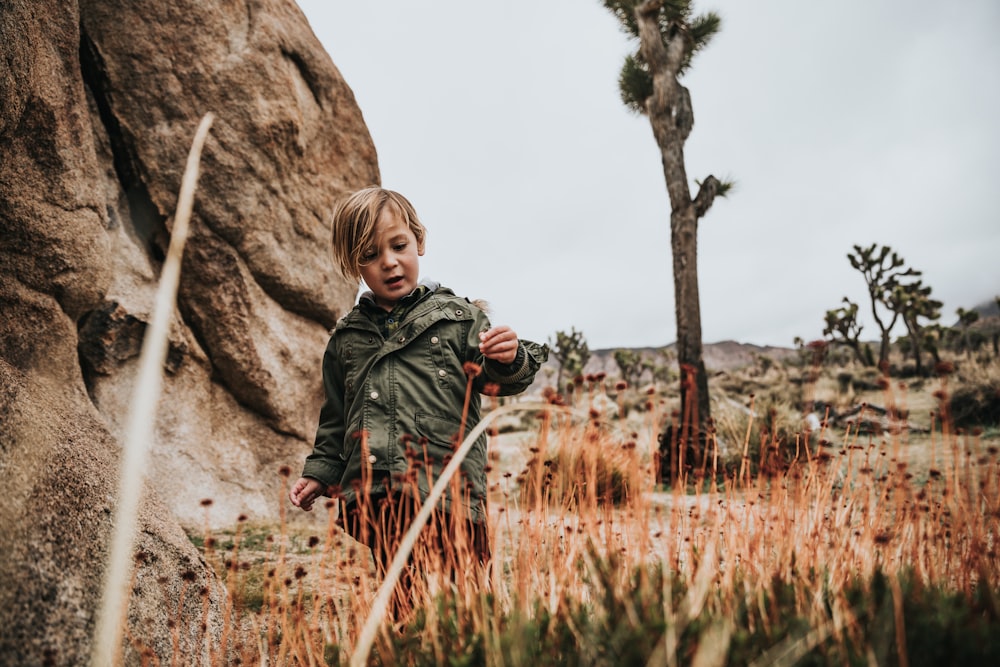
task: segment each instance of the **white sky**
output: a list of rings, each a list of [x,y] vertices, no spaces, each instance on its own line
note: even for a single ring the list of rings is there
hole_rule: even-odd
[[[923,0],[846,0],[820,3],[797,0],[717,0],[696,3],[696,11],[719,11],[723,27],[683,80],[691,92],[696,124],[685,148],[689,178],[729,177],[738,185],[727,199],[718,199],[699,227],[699,268],[703,340],[792,346],[794,337],[821,338],[825,311],[840,306],[845,295],[868,310],[864,280],[845,258],[854,245],[888,244],[916,269],[944,303],[942,323],[953,324],[957,306],[969,308],[1000,294],[1000,5],[992,0],[945,3]],[[523,337],[545,343],[558,330],[580,329],[592,348],[665,345],[676,340],[667,197],[658,153],[647,118],[629,113],[620,102],[616,79],[624,57],[634,49],[599,0],[408,1],[298,0],[318,37],[353,90],[377,149],[383,185],[410,198],[429,231],[421,274],[492,305],[494,323],[508,323]],[[877,328],[865,318],[864,338],[877,338]]]

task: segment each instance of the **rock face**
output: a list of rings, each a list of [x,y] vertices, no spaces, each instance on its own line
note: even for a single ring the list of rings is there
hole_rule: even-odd
[[[224,593],[180,528],[202,528],[204,498],[214,499],[210,524],[231,525],[239,515],[270,521],[279,510],[282,465],[296,472],[309,448],[322,393],[318,371],[328,329],[353,301],[355,288],[337,279],[330,266],[327,215],[334,201],[348,191],[379,181],[375,151],[354,98],[292,0],[171,0],[167,2],[11,0],[0,4],[0,352],[0,576],[0,664],[83,664],[87,658],[117,488],[116,468],[138,360],[190,143],[202,114],[216,115],[205,149],[174,321],[141,518],[140,557],[129,618],[131,635],[164,663],[172,657],[167,607],[202,619],[203,599],[179,593],[185,586],[201,588],[216,612]],[[205,642],[185,635],[180,646],[193,659]],[[125,661],[137,664],[140,650],[129,644]]]

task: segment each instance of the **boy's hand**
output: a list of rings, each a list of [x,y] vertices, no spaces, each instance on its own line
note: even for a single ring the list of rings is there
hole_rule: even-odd
[[[504,364],[510,364],[515,360],[519,344],[518,338],[515,332],[507,326],[497,326],[487,331],[480,333],[480,343],[479,348],[485,357]]]
[[[311,511],[314,501],[323,496],[326,491],[326,486],[317,480],[310,478],[303,477],[298,479],[292,487],[289,493],[289,497],[292,504],[306,511]]]

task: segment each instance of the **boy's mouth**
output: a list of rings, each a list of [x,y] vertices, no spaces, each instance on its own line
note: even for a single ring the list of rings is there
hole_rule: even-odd
[[[391,287],[399,284],[404,280],[402,276],[397,276],[388,279],[385,282],[386,285]]]

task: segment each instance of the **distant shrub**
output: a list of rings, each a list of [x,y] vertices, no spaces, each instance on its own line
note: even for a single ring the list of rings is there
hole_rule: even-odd
[[[716,408],[714,413],[718,440],[724,445],[719,448],[724,454],[723,464],[728,476],[742,468],[742,456],[745,448],[749,470],[754,474],[762,473],[769,475],[786,469],[791,462],[798,457],[805,459],[806,455],[802,449],[805,445],[802,414],[787,401],[769,394],[755,400],[752,412],[749,406],[738,406],[731,402]]]
[[[836,374],[839,394],[848,394],[852,389],[852,385],[854,378],[854,374],[849,371],[841,371]]]
[[[981,377],[963,384],[954,390],[950,400],[950,411],[955,426],[966,428],[978,426],[991,426],[1000,425],[1000,378]]]
[[[518,478],[522,498],[526,503],[537,496],[548,497],[550,502],[563,504],[569,501],[578,506],[591,502],[620,504],[640,491],[641,485],[635,442],[627,441],[609,447],[609,437],[598,435],[598,427],[591,425],[582,439],[562,442],[546,456],[533,456]]]

